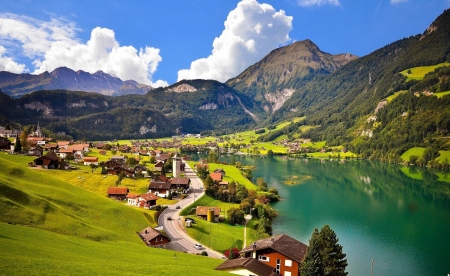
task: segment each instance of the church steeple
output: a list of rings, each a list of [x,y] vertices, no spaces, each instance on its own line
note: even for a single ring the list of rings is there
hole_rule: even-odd
[[[38,121],[37,128],[35,132],[34,131],[34,136],[37,137],[43,137],[40,127],[39,119]]]

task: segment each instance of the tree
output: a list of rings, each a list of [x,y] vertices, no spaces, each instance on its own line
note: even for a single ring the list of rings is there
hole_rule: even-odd
[[[235,247],[233,247],[233,248],[225,250],[224,253],[225,257],[230,260],[239,258],[239,249]]]
[[[345,270],[347,265],[346,255],[342,251],[342,247],[338,242],[339,240],[336,236],[335,232],[326,224],[319,232],[316,228],[314,231],[309,242],[309,247],[302,263],[299,269],[300,275],[328,275],[339,276],[348,274]]]
[[[28,147],[27,139],[28,137],[28,133],[26,131],[22,131],[19,138],[20,139],[21,147],[22,145],[22,150],[26,150]]]
[[[245,220],[245,216],[244,212],[240,209],[239,208],[231,207],[227,212],[228,219],[230,224],[236,224],[234,223],[240,224],[244,224]]]
[[[268,190],[268,185],[264,180],[263,178],[258,178],[257,181],[257,185],[259,190],[265,192],[269,191]]]
[[[20,153],[22,151],[22,147],[21,142],[18,136],[16,136],[16,142],[14,148],[14,152],[16,153]]]
[[[92,174],[98,167],[99,166],[93,163],[89,163],[91,164],[89,165],[91,169]]]
[[[124,178],[125,178],[125,174],[122,172],[117,175],[118,176],[118,180],[117,178],[115,185],[116,183],[116,186],[119,186]]]

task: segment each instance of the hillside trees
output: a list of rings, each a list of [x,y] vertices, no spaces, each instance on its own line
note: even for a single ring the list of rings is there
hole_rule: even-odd
[[[310,239],[308,249],[304,259],[299,269],[300,275],[328,275],[339,276],[348,274],[345,270],[347,266],[346,254],[343,254],[342,247],[338,242],[339,240],[336,236],[335,232],[327,225],[323,226],[320,231],[320,232],[315,228]]]

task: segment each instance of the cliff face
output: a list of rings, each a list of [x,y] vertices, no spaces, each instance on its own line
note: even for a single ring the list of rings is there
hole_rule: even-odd
[[[100,94],[114,96],[128,94],[146,94],[152,87],[129,80],[125,81],[100,71],[93,74],[83,71],[75,71],[66,67],[60,67],[51,72],[45,72],[38,75],[24,74],[16,74],[4,71],[0,73],[0,89],[5,93],[14,97],[19,97],[25,94],[40,90],[54,90],[59,89],[77,91],[84,91],[100,93]]]

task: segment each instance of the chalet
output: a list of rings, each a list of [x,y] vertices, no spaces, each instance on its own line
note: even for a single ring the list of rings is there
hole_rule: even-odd
[[[218,168],[214,170],[214,173],[221,173],[222,174],[222,178],[225,177],[226,173],[222,168]]]
[[[164,162],[162,161],[157,161],[157,162],[154,167],[154,171],[156,171],[161,172],[164,165]]]
[[[156,155],[155,159],[158,161],[160,161],[164,162],[164,163],[168,161],[170,157],[170,154],[166,154],[160,153],[162,154]]]
[[[70,145],[68,148],[68,149],[72,149],[74,153],[74,158],[77,159],[83,159],[84,157],[84,153],[85,153],[84,149],[84,145],[80,144],[74,144],[76,145]]]
[[[141,194],[130,193],[126,195],[127,203],[130,205],[135,206],[139,206],[138,199],[140,195]]]
[[[135,171],[131,169],[126,168],[122,166],[118,167],[108,168],[106,170],[106,174],[111,175],[118,175],[122,173],[126,176],[129,177],[134,177],[135,173]]]
[[[110,159],[110,161],[113,161],[121,165],[124,165],[126,160],[125,161],[125,157],[123,156],[112,156]]]
[[[98,165],[98,157],[84,157],[83,159],[84,165],[92,165],[90,164]]]
[[[66,158],[73,157],[74,155],[74,151],[73,149],[61,148],[60,148],[57,153],[58,153],[59,157],[62,158]]]
[[[70,143],[69,141],[59,141],[58,140],[57,145],[60,150],[62,148],[67,149]]]
[[[44,151],[42,147],[38,146],[37,146],[33,148],[28,151],[28,155],[31,156],[39,156],[39,157],[43,155],[43,151]]]
[[[287,235],[280,235],[270,238],[259,240],[244,248],[240,253],[246,258],[252,258],[268,265],[275,269],[275,272],[284,276],[298,276],[299,267],[307,251],[307,245],[294,239]]]
[[[14,145],[7,139],[0,139],[0,150],[11,150],[11,145]]]
[[[168,197],[171,189],[171,185],[173,184],[166,182],[160,182],[152,181],[149,186],[149,192],[154,194],[160,197]]]
[[[190,185],[191,181],[189,178],[185,177],[173,177],[171,181],[171,189],[174,190],[181,190],[183,194],[184,193],[187,193],[189,190]]]
[[[122,164],[115,161],[109,160],[110,161],[102,162],[101,165],[106,168],[111,168],[122,167]]]
[[[196,209],[196,215],[201,218],[206,220],[208,215],[208,211],[214,211],[214,221],[217,222],[219,221],[220,211],[222,210],[218,207],[206,206],[197,206]]]
[[[160,198],[154,194],[150,193],[146,193],[139,196],[138,199],[139,207],[141,207],[147,209],[151,209],[152,206],[156,206],[156,201]]]
[[[141,238],[146,244],[148,246],[156,248],[166,248],[166,244],[170,242],[170,238],[165,234],[161,232],[150,227],[148,227],[138,233]]]
[[[227,260],[217,267],[216,266],[215,270],[219,270],[230,273],[240,275],[249,275],[270,276],[274,276],[281,275],[274,271],[274,268],[265,263],[252,258],[239,258],[237,259]]]
[[[129,191],[129,189],[125,187],[109,187],[107,192],[107,196],[112,199],[119,200],[124,200]]]
[[[55,143],[47,143],[44,147],[45,150],[47,151],[51,151],[56,152],[58,147],[57,148],[57,144]]]
[[[223,181],[219,182],[219,184],[220,187],[228,188],[228,186],[229,182],[227,181]]]
[[[214,182],[219,183],[223,180],[222,179],[223,175],[219,172],[212,172],[211,174],[210,172],[210,177],[212,178]]]
[[[59,159],[56,155],[52,153],[49,153],[44,156],[39,157],[35,159],[34,158],[33,164],[34,162],[34,166],[41,166],[47,169],[55,169],[59,168],[60,163]]]

